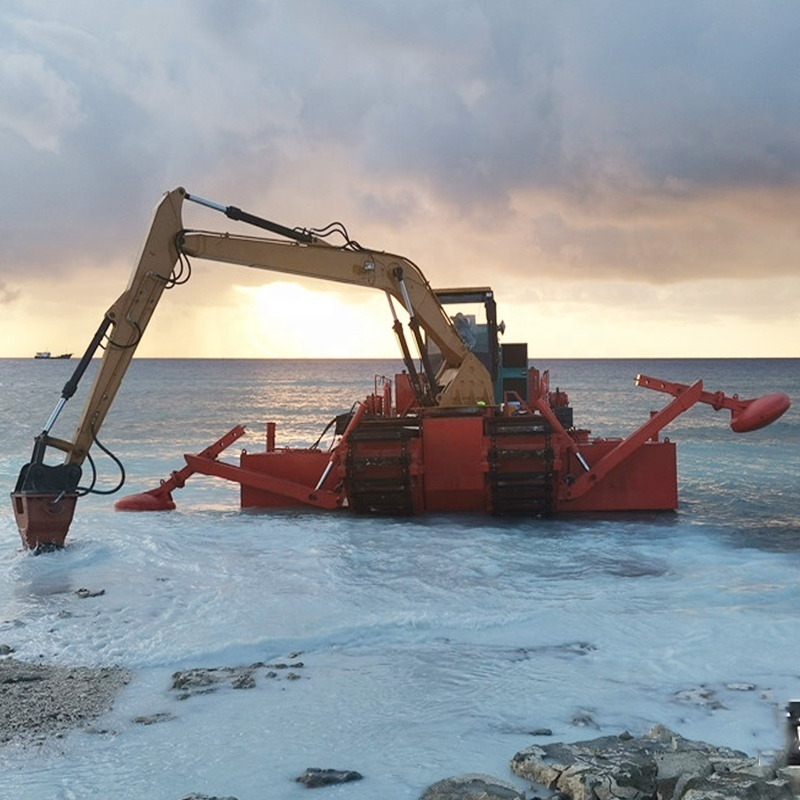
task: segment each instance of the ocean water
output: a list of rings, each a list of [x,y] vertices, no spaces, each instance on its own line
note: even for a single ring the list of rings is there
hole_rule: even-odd
[[[664,431],[678,446],[680,509],[676,512],[530,520],[451,515],[412,519],[376,519],[321,512],[241,512],[235,485],[197,475],[174,495],[179,509],[150,515],[114,512],[116,497],[151,488],[236,423],[246,424],[249,433],[230,449],[262,450],[266,420],[278,422],[278,445],[311,445],[331,418],[371,391],[376,374],[394,375],[398,362],[135,360],[99,438],[124,461],[128,483],[118,495],[81,498],[65,551],[35,557],[22,551],[9,502],[0,517],[0,639],[22,660],[69,665],[123,665],[135,677],[91,733],[79,730],[35,748],[0,747],[0,795],[21,800],[128,797],[177,800],[192,791],[247,800],[304,797],[307,790],[293,780],[309,766],[358,770],[365,780],[320,791],[337,799],[416,798],[436,780],[471,771],[510,779],[508,760],[534,742],[573,741],[664,724],[686,737],[732,746],[766,759],[783,744],[783,706],[800,695],[800,401],[800,360],[548,361],[552,383],[570,394],[577,425],[607,437],[627,434],[669,398],[632,385],[637,372],[750,397],[783,390],[796,402],[782,420],[744,436],[729,431],[729,413],[698,405]],[[0,360],[0,407],[3,430],[0,473],[9,492],[76,362]],[[256,670],[254,689],[222,688],[182,700],[171,686],[174,671],[202,667],[233,667],[258,662],[303,666]],[[52,434],[70,437],[91,377],[68,405]],[[116,467],[99,455],[100,486],[116,485]],[[165,721],[143,727],[133,719],[164,713]],[[77,588],[106,593],[81,600]]]

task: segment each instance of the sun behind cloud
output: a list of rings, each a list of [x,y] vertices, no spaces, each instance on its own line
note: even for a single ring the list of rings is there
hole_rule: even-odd
[[[321,358],[383,358],[395,354],[396,348],[391,329],[391,317],[383,293],[373,292],[374,296],[359,298],[363,293],[356,290],[353,295],[361,300],[353,302],[341,292],[317,291],[293,282],[280,281],[255,287],[235,285],[231,288],[243,298],[242,314],[249,322],[246,349],[255,356],[266,357]]]

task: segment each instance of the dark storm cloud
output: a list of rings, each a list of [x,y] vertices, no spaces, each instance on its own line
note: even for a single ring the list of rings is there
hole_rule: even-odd
[[[763,262],[764,271],[785,272],[800,248],[796,219],[800,154],[800,8],[793,2],[668,1],[591,3],[587,2],[366,0],[117,2],[11,3],[0,8],[0,159],[5,187],[0,268],[10,287],[11,275],[51,272],[91,252],[98,261],[128,253],[141,235],[141,217],[162,191],[176,185],[222,188],[238,204],[277,181],[280,165],[307,161],[337,146],[343,161],[315,164],[325,185],[344,179],[362,200],[365,217],[404,223],[420,212],[414,188],[394,196],[389,189],[400,181],[430,195],[445,215],[475,225],[487,218],[512,220],[543,264],[566,275],[654,280],[746,274],[760,219],[747,192],[780,191],[783,201],[771,205],[770,245],[780,239],[779,257]]]
[[[559,123],[554,75],[561,50],[551,16],[545,8],[516,3],[440,3],[426,5],[424,14],[416,4],[331,3],[325,5],[325,29],[341,47],[332,46],[321,53],[320,72],[325,79],[314,81],[303,101],[301,116],[305,128],[324,138],[334,135],[357,151],[364,169],[387,180],[400,175],[413,176],[453,203],[484,204],[500,201],[512,186],[532,180],[540,183],[552,170],[553,154],[557,147]]]
[[[332,45],[321,54],[325,81],[313,81],[303,106],[303,121],[320,136],[339,135],[361,149],[370,166],[388,175],[410,170],[449,195],[471,202],[484,191],[497,198],[518,187],[564,190],[580,195],[589,190],[634,191],[640,183],[656,189],[675,179],[709,186],[784,183],[797,178],[796,156],[800,153],[800,90],[794,78],[800,65],[797,47],[800,12],[790,4],[683,3],[535,4],[521,2],[433,4],[422,15],[414,4],[334,3],[325,4],[325,25]]]

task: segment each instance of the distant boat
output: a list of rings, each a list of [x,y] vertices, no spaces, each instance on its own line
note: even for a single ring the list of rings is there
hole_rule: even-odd
[[[52,356],[50,351],[40,351],[35,354],[34,359],[69,359],[72,357],[72,353],[64,353],[56,356]]]

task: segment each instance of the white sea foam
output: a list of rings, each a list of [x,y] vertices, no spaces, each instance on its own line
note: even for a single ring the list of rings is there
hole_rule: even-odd
[[[539,521],[450,516],[404,520],[379,520],[324,513],[241,513],[234,488],[205,478],[176,493],[179,511],[147,515],[112,512],[113,497],[82,498],[65,552],[35,557],[21,553],[11,512],[0,518],[0,642],[15,648],[18,659],[77,665],[120,665],[133,669],[136,677],[92,734],[78,731],[30,752],[11,746],[0,751],[3,792],[20,800],[123,796],[175,800],[193,791],[252,800],[305,796],[306,789],[292,780],[310,766],[359,770],[366,780],[330,790],[331,796],[417,798],[429,783],[462,772],[486,772],[507,778],[509,757],[534,741],[576,740],[628,730],[641,733],[659,721],[686,736],[761,754],[782,746],[781,708],[800,691],[797,663],[799,527],[794,491],[799,468],[797,414],[780,423],[785,439],[769,428],[744,445],[733,436],[706,439],[694,418],[684,429],[689,441],[679,448],[683,499],[678,514]],[[180,452],[201,449],[240,418],[208,421],[208,405],[197,399],[178,410],[179,390],[165,386],[169,421],[159,420],[156,406],[125,407],[106,433],[129,468],[129,492],[150,487],[142,479],[180,466]],[[198,667],[230,667],[257,662],[303,666],[257,669],[255,689],[224,688],[182,700],[170,687],[173,672]],[[240,364],[233,367],[248,413],[261,385],[269,406],[270,382],[261,374],[248,384]],[[1,467],[10,485],[32,442],[19,432]],[[203,385],[209,366],[182,365],[182,389]],[[163,381],[163,364],[136,365],[148,386]],[[610,415],[616,391],[603,393],[601,382],[596,407]],[[160,712],[175,717],[146,727],[131,720]],[[142,430],[149,430],[149,447],[126,448]],[[296,392],[285,371],[279,401]],[[79,587],[106,593],[85,599],[74,594]],[[597,365],[573,365],[576,379],[590,371]],[[14,430],[32,413],[20,408]],[[371,370],[362,365],[362,381],[369,389]],[[531,735],[540,728],[552,729],[552,738]],[[621,417],[619,433],[634,426]]]

